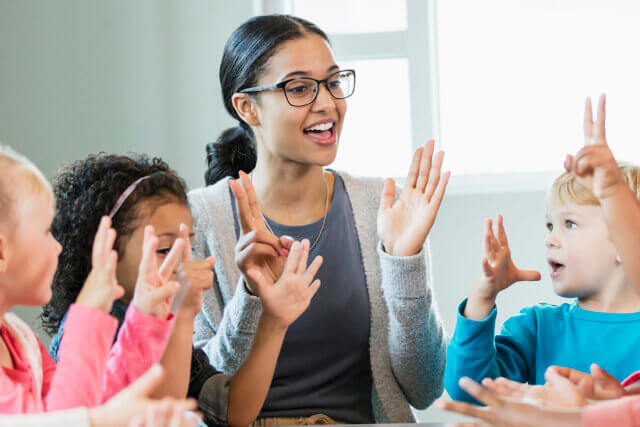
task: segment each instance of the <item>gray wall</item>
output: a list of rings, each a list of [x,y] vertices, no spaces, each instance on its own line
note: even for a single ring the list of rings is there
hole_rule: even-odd
[[[223,108],[217,80],[217,70],[224,42],[232,30],[252,13],[250,0],[232,2],[196,0],[181,1],[153,0],[58,0],[54,2],[29,0],[0,0],[0,141],[13,146],[29,157],[50,177],[58,165],[97,151],[120,152],[144,152],[164,157],[184,176],[191,187],[200,186],[204,170],[204,144],[232,123]],[[515,313],[524,305],[542,301],[559,301],[551,289],[544,258],[544,194],[540,192],[518,193],[456,194],[446,198],[431,236],[434,281],[438,304],[449,333],[455,325],[455,307],[468,291],[480,268],[483,220],[500,212],[504,215],[516,263],[524,268],[540,268],[544,278],[540,284],[518,284],[499,297],[499,322]],[[430,409],[419,416],[423,420],[450,420],[450,416]],[[18,312],[34,326],[39,309],[17,308]]]

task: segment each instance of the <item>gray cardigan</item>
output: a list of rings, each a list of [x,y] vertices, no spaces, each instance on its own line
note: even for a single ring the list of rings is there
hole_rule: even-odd
[[[341,172],[351,204],[359,240],[370,302],[371,316],[369,347],[373,381],[372,400],[375,422],[415,422],[409,405],[423,410],[443,393],[443,377],[447,342],[434,297],[431,281],[428,242],[419,254],[407,257],[394,257],[384,252],[377,238],[377,215],[383,180],[376,178],[357,178]],[[236,238],[231,196],[227,178],[213,185],[191,191],[188,196],[194,219],[194,257],[201,258],[214,254],[216,258],[214,287],[203,295],[203,310],[196,316],[194,342],[196,347],[203,348],[215,368],[226,373],[234,373],[248,355],[262,310],[259,298],[249,295],[242,284],[242,276],[235,263],[234,254]]]

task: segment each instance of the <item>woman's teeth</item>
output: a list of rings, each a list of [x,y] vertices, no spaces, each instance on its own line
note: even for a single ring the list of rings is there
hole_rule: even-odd
[[[305,132],[321,132],[329,130],[333,127],[334,123],[332,122],[328,122],[326,123],[317,125],[312,127],[305,130]]]

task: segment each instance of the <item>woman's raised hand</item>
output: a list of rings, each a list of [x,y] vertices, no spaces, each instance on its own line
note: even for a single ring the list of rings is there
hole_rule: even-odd
[[[320,286],[320,280],[314,278],[324,260],[317,255],[307,269],[310,246],[309,240],[305,239],[301,242],[293,242],[282,273],[278,280],[274,282],[271,278],[265,276],[259,268],[250,268],[247,273],[255,285],[255,291],[261,300],[264,314],[275,320],[278,326],[286,328],[298,318],[306,309]]]
[[[274,282],[281,276],[286,262],[289,249],[293,240],[284,236],[279,238],[273,235],[268,229],[258,203],[254,188],[247,174],[241,171],[239,180],[229,180],[229,185],[236,199],[240,228],[240,235],[235,248],[235,257],[237,266],[241,270],[246,284],[250,292],[256,294],[256,282],[246,273],[250,270],[258,271],[267,280]]]
[[[118,283],[116,277],[117,253],[113,248],[116,236],[116,232],[111,226],[111,219],[106,215],[101,221],[94,239],[92,253],[92,268],[77,298],[76,303],[110,312],[114,301],[120,298],[124,295],[124,290]]]
[[[143,250],[132,303],[139,310],[145,313],[161,319],[166,319],[169,315],[174,296],[179,288],[178,282],[172,278],[180,261],[186,242],[181,238],[176,239],[170,251],[158,269],[156,253],[158,245],[158,240],[153,226],[147,225],[144,230]]]
[[[434,141],[430,140],[425,146],[420,148],[415,152],[405,184],[397,200],[395,200],[396,192],[395,182],[389,178],[385,181],[380,204],[377,223],[378,235],[386,252],[395,256],[409,256],[417,254],[423,246],[430,230],[434,223],[448,183],[450,172],[441,173],[444,152],[440,151],[434,157]]]

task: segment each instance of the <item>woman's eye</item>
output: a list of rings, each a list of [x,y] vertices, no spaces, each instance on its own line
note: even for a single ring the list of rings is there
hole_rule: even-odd
[[[297,94],[301,94],[306,92],[308,88],[304,85],[298,85],[300,86],[295,86],[287,88],[287,91],[291,93]]]
[[[339,88],[341,85],[341,81],[339,80],[329,81],[329,86],[333,88]]]
[[[565,223],[566,228],[571,229],[578,227],[576,226],[578,225],[574,222],[570,220],[566,220]]]

